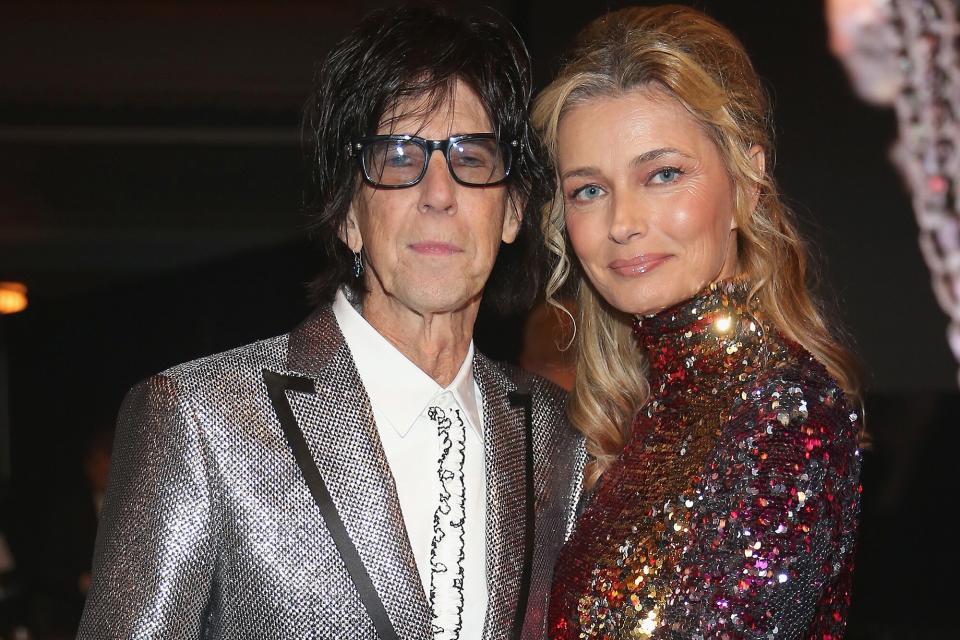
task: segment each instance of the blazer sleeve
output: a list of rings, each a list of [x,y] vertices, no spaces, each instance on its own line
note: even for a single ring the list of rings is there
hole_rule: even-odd
[[[676,629],[696,630],[702,638],[776,638],[786,640],[813,637],[842,637],[847,613],[857,517],[859,509],[859,453],[857,449],[858,414],[846,409],[842,396],[808,385],[786,383],[736,411],[720,436],[726,444],[705,471],[713,479],[702,493],[704,517],[691,525],[672,593],[684,595],[672,599],[653,638],[679,638]]]
[[[139,384],[128,393],[119,416],[108,484],[95,546],[92,582],[79,629],[79,640],[126,638],[200,638],[211,593],[214,552],[211,539],[211,502],[206,464],[207,452],[196,417],[186,406],[173,379],[159,374]]]

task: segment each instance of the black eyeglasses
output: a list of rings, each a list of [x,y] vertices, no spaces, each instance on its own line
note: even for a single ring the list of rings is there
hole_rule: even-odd
[[[352,143],[349,148],[350,155],[358,158],[365,180],[373,186],[381,188],[403,188],[415,185],[425,176],[432,152],[439,150],[443,152],[451,176],[460,184],[477,187],[497,185],[505,181],[509,175],[512,163],[513,151],[521,146],[517,140],[507,142],[499,140],[492,133],[475,133],[453,136],[444,140],[429,140],[409,135],[381,135],[362,138]]]

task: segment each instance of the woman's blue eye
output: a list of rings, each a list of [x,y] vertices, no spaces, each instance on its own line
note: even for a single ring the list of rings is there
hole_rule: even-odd
[[[673,182],[683,173],[680,169],[672,167],[666,167],[661,169],[660,169],[653,174],[650,181],[657,184],[664,184]]]
[[[572,195],[573,199],[587,201],[595,199],[603,194],[603,189],[596,185],[586,185],[574,191]]]

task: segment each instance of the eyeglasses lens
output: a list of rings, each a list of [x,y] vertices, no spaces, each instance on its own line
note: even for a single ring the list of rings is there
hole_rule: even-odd
[[[425,150],[418,144],[408,141],[383,140],[367,144],[364,148],[363,165],[368,177],[377,184],[388,186],[394,186],[412,183],[418,178],[423,168],[425,160]]]
[[[505,176],[505,165],[502,153],[496,139],[466,139],[451,145],[449,152],[449,158],[451,169],[458,179],[466,183],[476,185],[483,185],[501,181]]]
[[[427,156],[425,147],[415,141],[405,140],[380,140],[368,143],[363,147],[362,163],[367,176],[375,184],[386,186],[403,186],[415,183],[423,172]],[[498,182],[505,178],[508,170],[503,148],[496,140],[484,138],[466,138],[450,145],[448,152],[450,169],[458,180],[467,184],[480,186]]]

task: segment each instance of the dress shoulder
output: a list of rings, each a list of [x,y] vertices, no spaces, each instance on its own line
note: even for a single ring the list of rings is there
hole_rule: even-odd
[[[667,606],[659,637],[671,637],[669,629],[696,629],[706,637],[722,637],[724,633],[750,638],[841,637],[846,620],[859,504],[860,455],[856,444],[862,417],[821,364],[801,348],[787,345],[788,350],[740,389],[727,420],[721,424],[717,445],[705,464],[691,523],[677,571],[676,593],[687,594]]]

